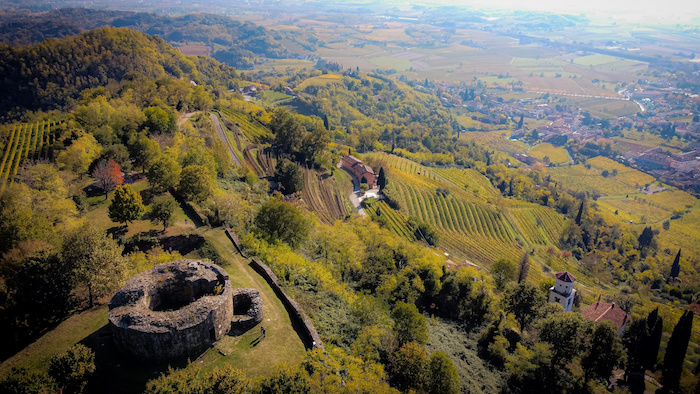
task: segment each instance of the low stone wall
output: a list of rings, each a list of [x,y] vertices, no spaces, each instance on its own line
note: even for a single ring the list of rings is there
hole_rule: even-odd
[[[252,268],[256,270],[265,279],[275,292],[287,309],[293,322],[297,324],[303,328],[301,337],[307,349],[318,348],[324,349],[322,341],[311,321],[297,302],[286,294],[281,288],[278,283],[278,279],[272,270],[267,265],[257,258],[253,258],[250,264]]]
[[[242,245],[238,237],[237,236],[229,227],[225,227],[225,231],[228,237],[232,242],[238,252],[242,256],[247,258],[243,251]]]
[[[218,265],[201,261],[184,259],[158,265],[151,269],[133,277],[110,299],[108,316],[110,328],[113,334],[116,346],[123,352],[142,362],[157,363],[197,356],[207,349],[211,344],[228,333],[231,328],[233,313],[232,291],[228,274]]]
[[[264,316],[263,311],[263,302],[258,290],[246,288],[239,288],[232,291],[233,318],[231,324],[231,330],[232,334],[237,335],[244,333],[258,324],[263,321]]]

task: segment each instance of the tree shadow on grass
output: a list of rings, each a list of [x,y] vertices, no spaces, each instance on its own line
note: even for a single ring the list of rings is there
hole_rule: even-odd
[[[128,227],[123,225],[118,225],[120,226],[115,226],[108,229],[107,230],[107,234],[112,236],[114,239],[118,239],[123,237],[127,234],[128,230]]]

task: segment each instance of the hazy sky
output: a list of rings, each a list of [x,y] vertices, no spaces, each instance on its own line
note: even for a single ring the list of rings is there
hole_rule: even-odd
[[[414,3],[425,3],[459,5],[469,5],[494,8],[511,8],[570,13],[592,13],[608,15],[616,19],[634,20],[640,18],[667,23],[675,21],[687,21],[693,18],[700,23],[700,0],[564,0],[555,1],[549,0],[445,0],[419,0]]]

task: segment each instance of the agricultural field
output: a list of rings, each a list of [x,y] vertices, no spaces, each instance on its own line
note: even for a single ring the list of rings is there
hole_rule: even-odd
[[[350,181],[343,176],[347,174],[343,171],[334,171],[333,177],[328,173],[322,173],[304,168],[303,170],[304,186],[302,193],[302,198],[307,208],[311,211],[315,213],[320,221],[327,224],[332,224],[337,220],[341,220],[345,218],[351,210],[352,206],[347,197],[352,192]]]
[[[628,152],[642,152],[653,148],[660,147],[673,153],[682,153],[680,149],[684,144],[678,140],[670,141],[665,140],[658,135],[652,134],[648,132],[641,132],[634,130],[625,130],[622,137],[618,136],[612,138],[616,143],[616,148],[625,153]]]
[[[556,182],[560,182],[565,188],[578,192],[592,192],[596,191],[604,196],[621,195],[633,194],[638,192],[641,187],[656,180],[651,176],[604,157],[595,157],[587,161],[591,168],[587,169],[584,165],[579,164],[574,166],[550,168],[549,171],[552,177]],[[601,175],[604,169],[610,173],[606,178]],[[613,175],[613,170],[617,170],[617,175]]]
[[[658,225],[660,231],[658,235],[659,241],[659,245],[663,248],[673,245],[676,248],[682,248],[686,256],[692,254],[696,256],[700,256],[700,242],[697,241],[700,239],[700,210],[693,210],[692,212],[685,214],[682,218],[671,220],[669,230],[664,230]]]
[[[660,192],[642,196],[643,199],[663,208],[669,210],[679,209],[684,210],[693,207],[697,208],[697,200],[693,195],[681,190],[665,190]]]
[[[465,132],[460,134],[460,138],[469,141],[478,141],[495,150],[511,155],[515,153],[525,153],[530,146],[523,142],[509,139],[510,135],[510,130],[496,130],[498,131],[476,132]]]
[[[654,182],[655,178],[652,176],[624,165],[608,158],[602,156],[598,156],[587,160],[587,164],[591,165],[592,168],[595,168],[601,171],[607,170],[611,173],[616,169],[618,174],[614,176],[617,180],[631,186],[638,187]]]
[[[600,199],[599,202],[604,202],[619,211],[628,214],[635,223],[642,223],[646,224],[651,223],[655,223],[663,220],[671,214],[670,211],[650,203],[639,197],[633,197],[625,198],[625,196],[619,197],[605,197]]]
[[[407,224],[407,219],[403,214],[392,209],[388,204],[381,200],[373,199],[374,201],[365,200],[364,205],[364,210],[370,218],[380,223],[385,227],[402,237],[410,241],[414,241],[416,239],[410,230]]]
[[[400,206],[400,212],[405,217],[412,216],[431,225],[440,235],[440,246],[457,259],[467,259],[486,266],[501,258],[518,261],[525,251],[557,243],[563,228],[564,218],[551,209],[534,204],[501,198],[485,177],[476,170],[451,168],[427,168],[409,160],[393,155],[375,154],[370,157],[381,159],[390,166],[390,182],[395,191],[395,197]],[[386,219],[389,228],[404,237],[402,226]],[[385,212],[388,207],[381,206],[382,216],[392,217]],[[438,189],[448,189],[450,194],[438,193]],[[378,216],[370,210],[370,216]]]
[[[10,126],[9,139],[5,142],[5,147],[0,164],[0,194],[4,190],[8,182],[12,184],[20,168],[26,160],[32,160],[51,159],[53,155],[53,146],[57,127],[61,126],[54,121],[40,121],[32,124],[18,124]]]
[[[438,175],[456,186],[468,191],[478,197],[482,197],[488,200],[496,199],[500,194],[486,177],[478,171],[474,169],[444,168],[434,170]]]
[[[261,123],[252,117],[252,115],[241,110],[223,107],[219,109],[222,114],[225,115],[226,119],[235,125],[240,130],[247,140],[254,143],[258,143],[270,136],[270,131]],[[239,144],[239,149],[243,149],[242,148]]]
[[[548,156],[550,162],[554,164],[562,164],[566,163],[571,162],[571,158],[565,148],[561,147],[555,147],[549,143],[540,143],[532,148],[526,153],[529,155],[535,157],[541,160]]]

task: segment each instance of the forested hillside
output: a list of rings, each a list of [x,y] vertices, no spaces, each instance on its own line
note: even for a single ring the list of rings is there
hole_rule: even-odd
[[[208,14],[192,14],[184,16],[164,16],[155,14],[120,11],[107,11],[70,8],[55,10],[40,14],[12,13],[0,14],[0,41],[12,45],[26,45],[42,41],[47,38],[60,38],[107,26],[114,27],[125,27],[160,37],[176,47],[189,44],[207,45],[212,48],[212,56],[218,60],[240,69],[252,68],[258,57],[281,58],[293,55],[279,43],[280,36],[274,36],[263,27],[247,22],[240,22],[225,16]]]
[[[124,79],[136,79],[142,76],[151,79],[167,77],[187,78],[197,83],[211,83],[224,86],[236,75],[235,70],[205,58],[187,58],[160,39],[125,28],[101,28],[60,40],[50,39],[30,46],[16,47],[0,44],[0,63],[1,83],[6,94],[0,99],[0,109],[6,118],[27,110],[47,110],[64,108],[74,102],[83,90],[100,86],[107,87]]]

